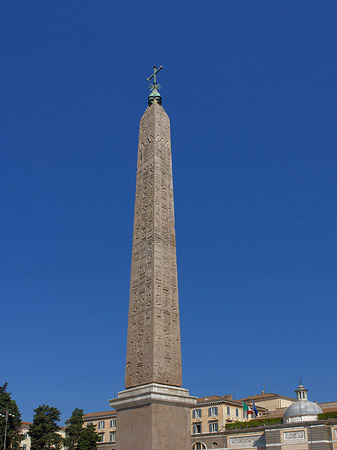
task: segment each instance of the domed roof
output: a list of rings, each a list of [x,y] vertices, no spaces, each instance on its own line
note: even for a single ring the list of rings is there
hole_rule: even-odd
[[[283,416],[284,418],[301,416],[316,415],[322,413],[322,409],[315,403],[307,400],[299,400],[301,401],[297,401],[288,407],[285,411]]]
[[[295,391],[297,395],[297,401],[290,405],[285,411],[283,415],[285,422],[298,421],[317,420],[317,415],[322,413],[322,409],[315,403],[308,400],[307,395],[307,389],[300,383],[297,390]]]

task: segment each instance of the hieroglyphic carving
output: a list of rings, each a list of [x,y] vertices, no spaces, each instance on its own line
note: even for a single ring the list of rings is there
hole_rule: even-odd
[[[134,220],[129,312],[126,375],[126,388],[132,387],[152,382],[181,386],[181,356],[176,257],[171,149],[169,118],[161,105],[154,103],[146,109],[140,123]]]

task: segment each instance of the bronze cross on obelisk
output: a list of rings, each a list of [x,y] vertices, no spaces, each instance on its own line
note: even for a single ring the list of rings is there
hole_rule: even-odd
[[[162,69],[163,69],[163,66],[160,66],[157,70],[156,66],[153,66],[153,73],[148,79],[147,77],[147,81],[150,81],[153,77],[153,85],[155,89],[157,85],[156,78],[157,73]]]

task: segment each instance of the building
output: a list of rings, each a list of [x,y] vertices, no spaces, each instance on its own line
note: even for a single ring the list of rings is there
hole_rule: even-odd
[[[301,383],[296,391],[297,399],[272,393],[264,393],[238,400],[233,399],[232,395],[212,396],[198,398],[196,404],[191,407],[190,416],[192,450],[216,449],[220,450],[241,450],[245,449],[270,450],[337,450],[337,417],[321,420],[316,415],[322,412],[337,416],[337,401],[317,404],[308,400],[307,391]],[[83,414],[85,426],[93,423],[102,440],[98,444],[98,450],[115,450],[116,435],[118,430],[115,410]],[[24,438],[21,443],[22,450],[30,450],[30,439],[28,435],[30,422],[22,422],[22,431]],[[251,406],[253,400],[258,408],[258,417],[246,416],[243,410],[242,400]],[[239,426],[243,428],[230,429],[231,426]],[[64,437],[64,427],[60,433]],[[258,426],[251,427],[255,421]]]
[[[323,420],[318,420],[317,415],[320,411],[331,413],[337,411],[337,402],[330,402],[317,405],[313,402],[309,402],[306,388],[301,384],[296,391],[298,399],[272,393],[264,393],[238,400],[233,399],[231,395],[202,397],[197,399],[197,403],[191,408],[191,428],[192,450],[199,450],[216,448],[220,450],[227,449],[243,450],[251,448],[257,450],[337,450],[337,419]],[[85,424],[91,423],[95,425],[97,430],[102,435],[102,441],[98,445],[99,449],[110,450],[115,450],[115,442],[118,425],[116,421],[116,412],[112,411],[84,414]],[[242,399],[251,406],[253,400],[258,408],[258,417],[246,416],[243,410]],[[302,414],[305,406],[312,412],[312,404],[317,407],[316,416]],[[260,422],[259,426],[250,427],[251,420]],[[301,411],[300,416],[292,415],[292,411]],[[289,424],[287,418],[290,414],[294,420]],[[228,427],[237,425],[243,428],[232,429]],[[268,424],[269,420],[275,423]]]
[[[28,433],[29,429],[29,428],[32,423],[28,422],[21,422],[21,432],[23,436],[23,438],[20,445],[22,449],[23,450],[30,450],[31,448],[31,441]],[[63,439],[64,437],[65,439],[65,427],[61,427],[59,433]],[[63,446],[61,450],[65,449],[64,448]]]
[[[253,396],[249,396],[245,398],[242,398],[242,400],[248,403],[252,403],[254,401],[257,406],[263,407],[270,411],[274,411],[278,409],[282,409],[286,408],[292,404],[297,399],[295,398],[289,397],[277,394],[271,393],[265,393],[264,390],[261,394]]]
[[[206,433],[211,433],[221,431],[225,429],[225,425],[228,423],[252,419],[251,415],[247,416],[243,410],[243,404],[241,400],[233,400],[232,395],[225,395],[223,396],[212,396],[200,398],[197,399],[197,404],[191,411],[191,429],[192,435],[196,435]],[[268,410],[262,406],[259,410],[259,415],[267,414]]]
[[[262,394],[262,403],[267,404],[271,410],[265,411],[250,424],[247,421],[247,427],[244,423],[238,424],[241,428],[231,429],[229,424],[222,431],[214,432],[209,431],[198,435],[192,435],[192,450],[199,450],[213,448],[229,450],[244,450],[249,448],[259,450],[337,450],[337,415],[328,419],[319,419],[319,415],[326,410],[315,403],[308,400],[307,391],[301,383],[296,391],[297,399],[286,407],[283,405],[289,402],[289,398],[272,394]],[[337,402],[328,402],[327,407],[328,412],[337,411]],[[245,398],[246,400],[254,398],[258,400],[259,396]]]
[[[222,434],[204,435],[198,439],[192,438],[193,442],[192,447],[193,450],[209,449],[214,448],[229,450],[245,450],[250,448],[257,450],[333,450],[337,449],[337,419],[333,421],[323,420],[318,421],[298,423],[289,425],[285,424],[266,425],[262,427],[233,430],[225,430]]]
[[[21,431],[23,436],[23,440],[21,442],[21,446],[22,450],[30,450],[31,444],[29,434],[28,436],[29,426],[32,424],[29,422],[21,422]]]
[[[110,450],[115,448],[116,434],[116,410],[110,410],[109,411],[97,412],[92,413],[84,414],[83,418],[86,425],[92,424],[96,427],[96,431],[100,434],[100,439],[99,448],[103,450]]]
[[[307,393],[307,389],[300,383],[296,391],[297,397],[297,401],[287,407],[283,415],[283,422],[288,424],[293,423],[315,421],[318,419],[318,415],[323,413],[323,412],[319,405],[315,403],[308,400]]]
[[[233,400],[231,395],[226,395],[222,396],[213,396],[198,398],[197,403],[190,411],[191,429],[191,436],[205,435],[209,433],[224,432],[226,424],[240,421],[247,420],[244,414],[243,408],[241,400]],[[98,447],[103,450],[114,450],[116,437],[116,410],[97,412],[85,414],[83,417],[86,425],[93,424],[100,435],[101,441]],[[259,415],[267,414],[268,410],[265,408],[260,408]],[[249,415],[248,420],[253,419]]]

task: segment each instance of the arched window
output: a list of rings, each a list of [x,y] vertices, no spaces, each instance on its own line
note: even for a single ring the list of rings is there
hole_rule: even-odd
[[[193,450],[203,450],[208,448],[204,445],[206,444],[200,443],[195,443],[192,447]]]

